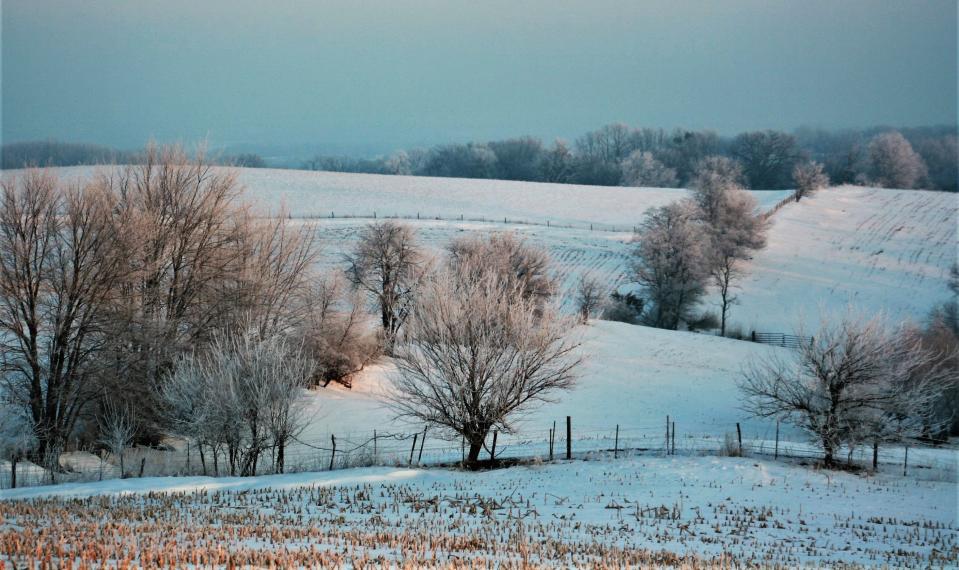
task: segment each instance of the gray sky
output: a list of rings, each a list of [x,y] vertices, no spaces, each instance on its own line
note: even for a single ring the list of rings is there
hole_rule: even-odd
[[[311,0],[2,0],[2,137],[7,142],[45,137],[136,148],[149,139],[190,142],[206,137],[212,145],[334,143],[346,149],[384,150],[414,145],[525,134],[569,138],[614,120],[645,126],[712,128],[724,133],[761,128],[791,129],[802,124],[830,127],[955,123],[957,110],[957,9],[955,0],[639,1],[447,1],[357,0],[338,2]]]

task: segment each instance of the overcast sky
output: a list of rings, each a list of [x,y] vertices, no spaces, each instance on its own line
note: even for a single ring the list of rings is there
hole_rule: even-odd
[[[212,145],[334,143],[346,148],[383,150],[414,145],[528,134],[570,138],[610,121],[646,126],[711,128],[727,134],[746,129],[955,123],[957,110],[957,9],[955,0],[644,1],[510,1],[299,0],[2,0],[2,135],[5,142],[47,138],[136,148],[149,139],[190,142],[207,137]]]

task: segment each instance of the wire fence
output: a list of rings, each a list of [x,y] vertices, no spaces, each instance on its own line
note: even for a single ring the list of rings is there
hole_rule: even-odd
[[[465,216],[433,215],[418,212],[414,214],[385,214],[374,211],[369,213],[346,213],[331,211],[327,214],[288,214],[288,219],[295,220],[404,220],[487,223],[523,226],[540,226],[550,228],[571,229],[618,233],[636,233],[637,226],[618,225],[597,222],[585,223],[558,222],[551,220],[538,220],[523,218],[476,216]]]
[[[676,427],[676,419],[667,417],[661,422],[599,426],[577,426],[572,421],[567,435],[566,418],[542,429],[529,429],[514,433],[490,433],[481,454],[480,460],[498,459],[506,463],[528,462],[533,463],[604,458],[615,459],[636,456],[705,455],[758,457],[815,463],[823,459],[822,450],[814,444],[793,436],[780,436],[779,425],[769,425],[745,435],[738,424],[709,433],[686,432]],[[402,432],[382,431],[333,433],[293,442],[284,452],[285,473],[320,471],[373,466],[416,467],[456,467],[465,460],[468,446],[462,439],[452,441],[427,428]],[[200,448],[185,443],[169,449],[132,448],[124,452],[122,474],[119,458],[102,452],[73,451],[60,456],[60,469],[53,473],[27,461],[17,466],[17,487],[137,477],[170,476],[234,476],[222,451],[215,458],[208,447],[201,458]],[[903,445],[880,447],[877,459],[881,470],[936,480],[956,481],[959,448],[954,445],[935,446],[916,441]],[[858,447],[838,450],[836,459],[857,468],[872,468],[873,448]],[[255,473],[265,475],[275,472],[276,449],[266,452]],[[0,466],[0,488],[11,487],[10,466]]]

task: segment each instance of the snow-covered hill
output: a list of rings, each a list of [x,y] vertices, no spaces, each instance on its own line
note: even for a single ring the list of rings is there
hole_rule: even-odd
[[[820,315],[840,315],[848,307],[869,314],[884,312],[889,318],[921,321],[934,305],[948,299],[947,278],[950,266],[959,259],[957,248],[959,194],[911,190],[894,190],[845,186],[823,190],[798,203],[786,205],[773,216],[767,247],[749,264],[737,307],[733,308],[733,323],[739,323],[745,331],[791,332],[803,321],[810,327],[818,326]]]

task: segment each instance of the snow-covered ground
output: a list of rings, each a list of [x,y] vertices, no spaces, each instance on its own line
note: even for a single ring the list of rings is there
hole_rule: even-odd
[[[749,265],[732,321],[747,331],[792,332],[803,320],[808,327],[817,327],[821,314],[841,315],[847,306],[870,315],[882,311],[891,319],[923,320],[933,306],[948,299],[947,277],[950,266],[959,260],[957,245],[959,195],[952,193],[909,190],[894,190],[845,186],[823,190],[798,203],[785,206],[773,216],[767,245]]]
[[[508,220],[573,225],[581,227],[594,223],[598,229],[612,227],[629,230],[640,221],[643,213],[648,208],[666,205],[687,195],[687,190],[674,189],[592,186],[493,180],[380,175],[293,170],[236,168],[247,198],[266,210],[274,211],[282,205],[294,216],[308,217],[351,216],[389,216],[458,219],[461,215],[466,219]],[[66,179],[85,179],[98,170],[113,168],[80,166],[52,169]],[[788,195],[789,191],[758,191],[754,193],[763,208],[771,206]],[[18,170],[5,171],[5,176],[15,176]]]
[[[853,564],[895,567],[953,567],[959,554],[955,484],[920,480],[893,474],[865,475],[815,470],[805,466],[747,458],[630,456],[626,458],[515,467],[491,472],[471,473],[440,469],[425,470],[374,468],[251,478],[173,478],[125,480],[0,492],[0,551],[15,565],[42,560],[131,560],[143,565],[162,565],[351,566],[400,564],[409,567],[442,567],[462,563],[547,567],[598,565],[605,567],[645,566],[724,567],[761,564],[785,566]]]

